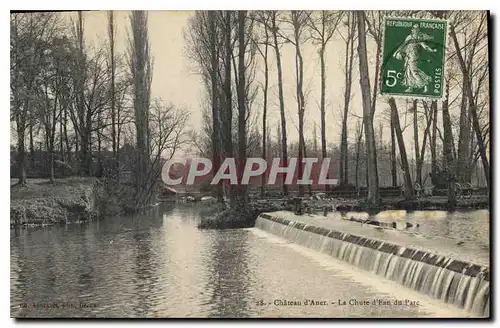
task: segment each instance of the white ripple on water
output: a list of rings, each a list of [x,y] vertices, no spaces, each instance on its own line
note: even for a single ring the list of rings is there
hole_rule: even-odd
[[[317,263],[326,270],[334,271],[337,277],[340,273],[342,279],[349,279],[380,295],[390,295],[394,299],[406,299],[419,302],[419,310],[423,314],[427,312],[427,316],[448,318],[461,317],[465,318],[474,316],[472,314],[424,295],[416,292],[409,289],[403,288],[398,284],[392,281],[386,280],[374,275],[369,274],[365,271],[350,265],[348,265],[344,262],[325,254],[317,252],[306,247],[293,243],[291,243],[282,238],[258,228],[251,228],[252,232],[259,237],[276,244],[289,248],[310,259]],[[392,316],[389,312],[387,316]]]
[[[481,281],[481,288],[477,289],[468,288],[464,285],[462,290],[457,290],[457,285],[462,274],[456,273],[446,269],[423,263],[422,269],[418,271],[417,283],[413,283],[415,276],[408,274],[408,266],[404,267],[410,260],[391,254],[384,253],[380,256],[385,259],[377,273],[381,276],[390,280],[399,281],[403,286],[410,287],[414,284],[416,290],[422,293],[449,303],[456,304],[458,295],[466,291],[470,294],[474,295],[471,308],[467,308],[476,314],[483,315],[487,315],[488,310],[487,305],[488,301],[486,297],[489,291],[489,282],[485,281],[480,276],[473,278]],[[368,271],[372,271],[374,264],[378,264],[375,254],[380,252],[369,248],[315,234],[307,231],[295,229],[298,233],[296,240],[297,244],[314,249],[311,245],[310,240],[313,236],[318,240],[326,239],[334,245],[328,254],[355,266],[354,260],[357,253],[361,252],[371,255],[365,257],[366,261],[359,263],[357,267]],[[261,218],[257,218],[256,227],[284,238],[288,239],[290,237],[285,233],[284,224]],[[445,258],[432,254],[426,254],[426,256],[433,257],[438,256],[436,260],[442,262]],[[398,253],[404,252],[403,246]],[[450,280],[444,280],[447,276]],[[339,249],[338,253],[334,250]]]

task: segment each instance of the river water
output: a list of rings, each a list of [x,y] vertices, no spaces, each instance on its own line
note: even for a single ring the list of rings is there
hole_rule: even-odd
[[[109,218],[87,224],[11,230],[11,317],[177,317],[239,317],[455,317],[469,314],[362,271],[329,257],[290,243],[256,228],[231,230],[199,230],[196,225],[201,216],[211,214],[199,206],[163,204],[156,213],[145,216]]]

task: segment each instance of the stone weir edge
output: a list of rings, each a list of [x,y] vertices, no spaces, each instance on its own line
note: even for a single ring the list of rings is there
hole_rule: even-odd
[[[452,259],[448,257],[406,247],[388,242],[368,238],[324,228],[311,225],[307,225],[301,222],[289,220],[281,217],[273,216],[267,213],[262,213],[259,217],[265,219],[284,225],[291,226],[296,229],[302,230],[330,238],[348,242],[354,244],[405,258],[450,270],[459,273],[473,277],[478,277],[482,276],[485,281],[490,281],[490,272],[489,267],[479,265],[467,262],[462,260]]]

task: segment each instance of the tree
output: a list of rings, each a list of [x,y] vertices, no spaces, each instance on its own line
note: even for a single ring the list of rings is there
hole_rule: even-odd
[[[69,102],[67,88],[70,83],[70,74],[69,69],[72,58],[72,49],[68,39],[55,37],[52,41],[46,57],[46,61],[43,66],[41,85],[36,90],[39,94],[38,98],[42,101],[38,102],[39,117],[45,131],[46,147],[49,157],[49,179],[52,184],[54,181],[55,144],[56,126],[60,120],[63,108],[68,106]]]
[[[347,16],[346,26],[347,30],[347,36],[344,40],[346,44],[345,73],[344,107],[342,120],[341,141],[340,166],[340,176],[341,184],[344,185],[348,183],[348,160],[347,147],[348,131],[347,124],[350,100],[351,98],[352,76],[352,71],[354,55],[354,46],[356,26],[355,17],[354,13],[349,13]]]
[[[486,13],[480,13],[479,24],[474,37],[472,40],[472,47],[468,62],[466,62],[459,43],[456,31],[456,27],[452,24],[450,27],[450,32],[455,48],[458,61],[463,77],[465,90],[468,100],[470,113],[472,117],[472,123],[475,134],[484,171],[488,187],[490,184],[490,175],[489,173],[490,169],[488,159],[486,155],[486,148],[479,121],[477,106],[477,98],[474,94],[472,79],[474,74],[472,71],[472,59],[474,56],[477,46],[481,40],[486,38],[488,32],[483,30],[483,24],[485,24],[487,18]],[[484,74],[480,81],[486,77]],[[482,83],[479,83],[478,89]],[[467,140],[464,142],[468,144]]]
[[[454,158],[452,150],[452,139],[451,120],[449,110],[449,83],[448,80],[445,84],[445,97],[442,104],[443,128],[444,129],[443,152],[444,159],[445,165],[445,169],[446,177],[448,181],[448,206],[453,209],[456,205],[456,193],[455,186],[456,176]]]
[[[416,180],[422,187],[423,183],[422,176],[422,171],[425,157],[425,153],[427,144],[429,138],[431,125],[433,122],[432,112],[433,108],[432,102],[430,108],[429,107],[427,101],[422,101],[426,122],[421,148],[418,147],[418,142],[415,143],[416,149]],[[415,115],[413,119],[416,120]],[[416,128],[415,131],[419,131]],[[416,122],[414,121],[414,125]]]
[[[117,143],[116,120],[116,94],[115,90],[116,70],[115,42],[115,38],[116,32],[115,33],[114,12],[109,10],[108,15],[108,25],[109,47],[109,63],[111,79],[110,92],[110,98],[111,102],[110,106],[111,112],[110,114],[111,118],[111,130],[112,152],[114,158],[117,164],[119,163],[118,158],[117,150],[119,146]]]
[[[391,114],[390,118],[391,140],[390,160],[391,164],[391,168],[392,186],[394,187],[398,186],[397,175],[396,153],[396,145],[395,132],[393,116]]]
[[[299,136],[298,163],[298,179],[302,179],[303,175],[303,163],[302,163],[305,151],[304,128],[305,98],[303,89],[304,71],[303,58],[301,50],[301,45],[307,41],[307,36],[304,38],[304,32],[307,25],[306,25],[309,20],[309,13],[305,11],[292,11],[290,17],[290,23],[293,29],[293,36],[290,38],[281,34],[283,38],[294,46],[295,50],[296,80],[296,91],[298,114],[298,132]],[[302,196],[304,192],[303,185],[299,184],[299,196]]]
[[[79,10],[76,23],[74,21],[74,32],[76,47],[76,54],[77,54],[74,73],[76,108],[76,116],[72,111],[71,116],[76,132],[80,138],[79,147],[80,145],[80,168],[83,175],[90,175],[91,167],[90,141],[91,135],[91,125],[92,113],[86,111],[85,102],[85,89],[87,70],[87,60],[85,52],[84,33],[84,26],[83,13]]]
[[[262,27],[264,31],[264,37],[262,42],[263,46],[263,50],[259,47],[258,42],[254,40],[257,45],[257,49],[262,57],[264,65],[264,82],[262,86],[263,94],[263,102],[262,125],[262,159],[267,160],[266,152],[267,150],[266,146],[266,142],[269,137],[267,130],[267,110],[268,100],[269,78],[268,51],[268,47],[270,43],[270,38],[268,25],[269,23],[269,15],[264,12],[258,13],[258,20],[262,21]],[[265,190],[266,176],[265,174],[262,174],[261,187],[261,197],[264,197]]]
[[[399,147],[399,152],[401,161],[401,165],[403,170],[404,176],[404,196],[407,201],[413,199],[413,187],[408,162],[401,125],[400,124],[398,111],[397,106],[395,101],[393,97],[389,98],[389,103],[391,110],[391,119],[393,123],[395,133]]]
[[[437,158],[437,152],[436,147],[437,149],[437,112],[438,114],[437,105],[437,101],[435,100],[431,102],[431,106],[430,107],[431,111],[430,116],[432,115],[432,130],[430,146],[431,154],[431,168],[432,176],[433,176],[438,173]],[[433,185],[435,185],[437,181],[432,181]]]
[[[129,39],[129,47],[130,69],[133,82],[134,105],[136,136],[136,168],[135,166],[136,191],[135,208],[139,210],[148,204],[151,196],[148,192],[148,188],[151,184],[150,137],[148,121],[149,121],[150,93],[152,74],[152,67],[148,35],[148,17],[146,12],[142,11],[133,11],[130,16],[131,32],[131,36]]]
[[[286,166],[288,161],[287,146],[287,132],[286,127],[285,108],[283,90],[283,82],[281,62],[281,56],[280,49],[278,41],[278,35],[279,27],[277,21],[279,15],[277,11],[269,11],[270,19],[271,24],[270,29],[272,31],[273,41],[273,46],[275,50],[276,61],[278,76],[278,86],[280,106],[281,130],[281,159]],[[288,194],[288,188],[285,183],[286,179],[286,173],[283,180],[283,191],[285,196],[289,195]]]
[[[34,107],[32,103],[35,101],[34,92],[40,79],[41,70],[43,67],[44,55],[50,46],[50,41],[57,29],[59,23],[58,16],[54,13],[17,13],[11,15],[11,37],[10,41],[11,51],[11,63],[10,67],[11,75],[11,115],[16,124],[17,142],[17,165],[19,173],[19,179],[18,183],[21,185],[26,185],[26,158],[25,135],[26,129],[29,122],[32,130],[33,120],[29,120],[34,116],[30,108]]]
[[[373,89],[371,107],[371,118],[373,122],[376,106],[376,102],[378,93],[380,61],[382,46],[383,15],[383,11],[369,11],[367,16],[365,14],[365,20],[369,34],[375,42],[376,46],[375,61],[375,72],[373,80]]]
[[[316,14],[310,14],[308,24],[311,31],[311,39],[320,46],[319,52],[321,71],[321,94],[320,98],[321,132],[321,149],[322,159],[327,158],[326,141],[326,122],[325,118],[326,114],[326,64],[325,62],[326,46],[333,36],[336,30],[337,26],[341,19],[343,14],[342,12],[321,11]],[[325,185],[325,190],[328,191],[330,185]],[[341,168],[341,177],[343,173]]]
[[[187,45],[187,51],[191,61],[196,64],[197,72],[201,76],[205,86],[207,101],[210,105],[209,112],[203,107],[204,127],[202,136],[198,134],[194,141],[201,152],[212,157],[212,176],[218,171],[221,164],[221,157],[232,157],[232,139],[221,136],[231,135],[232,110],[231,105],[231,89],[227,87],[227,83],[230,87],[231,72],[230,59],[232,48],[230,21],[230,12],[196,11],[189,21],[189,27],[184,35]],[[219,203],[224,203],[222,180],[215,188],[215,195]],[[231,192],[230,202],[234,203],[234,196]]]
[[[221,134],[221,123],[219,111],[219,98],[223,98],[220,95],[220,90],[217,77],[217,71],[219,68],[217,30],[215,13],[211,11],[208,12],[209,28],[209,38],[210,42],[209,46],[210,52],[210,67],[209,71],[211,87],[211,94],[212,98],[211,102],[212,110],[212,150],[213,168],[212,175],[215,176],[216,171],[220,168],[221,150],[220,152]],[[221,183],[219,183],[216,188],[216,196],[219,203],[223,203],[223,192]],[[232,152],[232,144],[226,145],[224,142],[224,151],[226,157],[228,152]],[[227,116],[227,112],[223,113]],[[230,79],[230,76],[225,78]],[[221,105],[224,102],[220,101]],[[232,113],[229,110],[229,115]],[[230,73],[230,67],[229,69],[229,75]]]
[[[365,14],[362,10],[357,13],[358,39],[359,69],[360,71],[360,85],[362,94],[363,112],[363,117],[365,132],[365,139],[367,151],[368,183],[368,197],[367,202],[372,206],[378,206],[380,203],[380,199],[378,181],[378,172],[376,159],[375,142],[370,95],[370,84],[367,57],[365,26]]]
[[[238,83],[237,85],[238,105],[238,161],[239,165],[237,167],[239,190],[239,206],[247,207],[248,201],[248,196],[246,192],[246,187],[241,182],[243,175],[243,170],[245,166],[247,141],[246,140],[247,133],[246,130],[246,113],[247,99],[245,76],[246,71],[245,56],[246,47],[247,43],[245,39],[245,31],[246,11],[238,11]]]
[[[361,147],[363,135],[363,131],[364,127],[363,122],[360,123],[358,120],[356,128],[356,156],[355,177],[355,181],[356,189],[359,190],[359,171],[360,157]]]

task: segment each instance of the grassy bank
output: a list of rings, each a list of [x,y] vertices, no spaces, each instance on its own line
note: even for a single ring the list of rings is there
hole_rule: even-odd
[[[98,216],[98,209],[95,196],[95,189],[97,185],[97,179],[93,178],[69,178],[67,179],[58,179],[52,185],[48,180],[34,179],[28,179],[26,186],[12,185],[10,191],[11,195],[10,216],[11,227],[15,226],[30,225],[48,225],[60,223],[86,221],[91,220]]]

